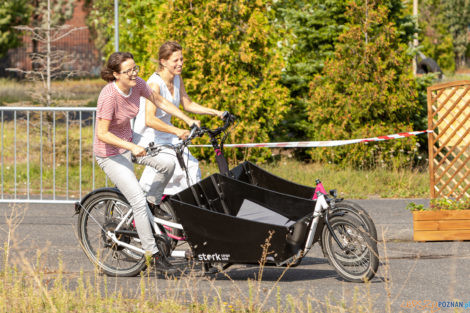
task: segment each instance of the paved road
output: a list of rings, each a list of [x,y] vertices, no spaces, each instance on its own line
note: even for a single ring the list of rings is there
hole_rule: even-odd
[[[200,301],[205,296],[211,299],[219,296],[230,304],[239,300],[246,302],[250,291],[255,297],[258,291],[260,300],[266,299],[266,307],[276,307],[277,291],[284,306],[293,303],[299,312],[308,303],[325,311],[325,299],[329,299],[330,303],[344,302],[346,307],[353,307],[355,302],[368,307],[370,299],[375,312],[385,311],[390,301],[391,312],[414,312],[418,310],[401,306],[408,301],[443,301],[460,300],[466,303],[470,300],[469,288],[470,268],[470,242],[451,242],[417,243],[412,241],[412,215],[405,208],[408,202],[428,204],[427,200],[393,200],[355,200],[367,209],[377,226],[379,237],[384,239],[379,244],[381,263],[378,274],[370,284],[358,284],[343,282],[327,262],[318,247],[314,247],[298,267],[289,269],[283,276],[283,268],[265,268],[261,282],[256,281],[259,273],[259,267],[234,266],[228,273],[229,277],[221,275],[205,277],[197,275],[189,275],[177,280],[167,280],[151,273],[147,282],[147,291],[156,297],[198,298]],[[93,268],[81,249],[76,238],[75,229],[76,218],[71,205],[8,205],[0,204],[0,244],[8,239],[8,216],[13,211],[18,213],[20,218],[14,234],[14,251],[25,254],[34,264],[36,260],[36,250],[44,251],[44,265],[51,273],[59,268],[59,258],[63,262],[66,275],[73,284],[81,269],[86,276],[94,277]],[[131,297],[139,294],[140,278],[116,278],[108,279],[107,286],[110,291],[123,290]],[[18,260],[15,253],[10,260],[14,262]]]

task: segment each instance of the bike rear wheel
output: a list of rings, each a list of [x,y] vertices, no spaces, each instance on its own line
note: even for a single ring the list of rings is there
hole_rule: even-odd
[[[322,233],[322,248],[330,263],[341,277],[352,282],[361,282],[371,280],[375,275],[379,265],[379,261],[377,245],[365,231],[362,222],[352,216],[345,215],[343,216],[335,216],[330,219],[330,223],[332,230],[342,245],[343,249],[337,243],[329,229],[325,226]]]
[[[125,215],[131,208],[124,196],[118,192],[108,191],[103,191],[95,194],[86,199],[81,208],[78,220],[78,234],[83,250],[92,263],[99,267],[100,271],[110,276],[121,276],[128,277],[137,275],[147,267],[145,257],[136,252],[124,247],[116,245],[109,236],[108,232],[114,232],[114,228],[121,222]],[[120,235],[118,239],[141,249],[140,239],[128,236]],[[132,223],[133,216],[131,215],[126,223],[127,230],[134,230]]]

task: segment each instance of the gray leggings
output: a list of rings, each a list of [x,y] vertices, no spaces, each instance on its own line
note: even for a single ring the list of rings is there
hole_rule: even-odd
[[[135,174],[131,158],[131,151],[125,153],[104,158],[100,157],[96,157],[98,165],[102,168],[105,173],[121,192],[129,202],[133,210],[136,228],[144,250],[152,254],[158,252],[152,232],[150,221],[151,214],[147,204],[146,195],[140,186]],[[152,157],[147,156],[138,158],[137,163],[150,166],[154,168],[156,173],[152,187],[148,193],[148,200],[156,204],[160,202],[164,188],[173,174],[175,167],[174,159],[164,154],[160,154]]]

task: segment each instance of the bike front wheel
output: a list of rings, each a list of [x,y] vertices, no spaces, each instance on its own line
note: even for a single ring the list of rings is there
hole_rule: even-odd
[[[361,282],[371,280],[375,275],[379,265],[379,261],[377,245],[366,232],[362,222],[352,216],[345,215],[331,217],[330,224],[333,232],[341,244],[341,247],[333,236],[329,229],[325,226],[322,233],[322,248],[330,263],[341,277],[352,282]]]
[[[137,275],[147,267],[144,256],[130,249],[117,245],[109,236],[123,219],[127,213],[131,208],[124,196],[120,193],[107,190],[94,194],[88,198],[82,203],[78,219],[78,235],[83,249],[88,258],[105,274],[111,276],[119,276],[128,277]],[[129,236],[119,235],[117,239],[128,244],[141,248],[140,240]],[[132,223],[133,215],[131,214],[128,221],[124,221],[122,230],[135,230]]]
[[[364,226],[365,230],[370,236],[373,241],[377,242],[377,231],[374,223],[372,219],[365,209],[359,205],[353,202],[346,200],[341,201],[335,204],[334,212],[337,211],[343,212],[356,218],[361,221],[363,226]]]

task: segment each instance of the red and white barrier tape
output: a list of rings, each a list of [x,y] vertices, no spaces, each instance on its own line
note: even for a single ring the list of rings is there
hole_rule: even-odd
[[[364,143],[382,141],[403,138],[420,135],[421,134],[433,132],[432,130],[428,130],[424,131],[418,131],[406,132],[384,136],[360,139],[342,140],[320,141],[313,141],[291,142],[263,143],[230,144],[225,144],[224,147],[245,147],[249,148],[256,147],[281,148],[309,147],[328,147],[346,145],[357,143]],[[210,145],[190,145],[190,147],[213,147]]]

